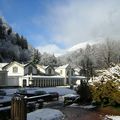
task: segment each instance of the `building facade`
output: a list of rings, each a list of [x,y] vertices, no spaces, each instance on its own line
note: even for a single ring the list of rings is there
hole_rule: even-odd
[[[22,87],[29,86],[46,87],[60,86],[68,84],[70,84],[74,83],[79,77],[80,80],[80,76],[76,76],[75,73],[74,69],[68,64],[55,68],[49,65],[50,66],[37,65],[39,64],[35,65],[33,63],[23,64],[17,63],[19,62],[13,61],[15,62],[7,63],[0,63],[1,68],[0,77],[1,77],[0,81],[0,85],[17,86],[24,86]],[[73,81],[74,79],[74,82]]]

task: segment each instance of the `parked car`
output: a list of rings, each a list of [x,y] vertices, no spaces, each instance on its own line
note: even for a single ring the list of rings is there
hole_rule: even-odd
[[[56,98],[58,101],[59,99],[59,93],[55,92],[50,92],[48,93],[52,96],[51,97],[52,100]]]
[[[6,94],[7,93],[3,90],[0,90],[0,96],[5,96]]]
[[[39,90],[35,90],[21,89],[17,89],[19,90],[15,93],[29,97],[41,95],[47,94],[47,92]]]
[[[34,94],[37,95],[42,95],[47,94],[47,92],[38,90],[39,91],[35,91]]]

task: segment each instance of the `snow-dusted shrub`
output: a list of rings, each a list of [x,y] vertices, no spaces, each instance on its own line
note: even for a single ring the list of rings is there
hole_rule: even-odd
[[[92,91],[93,99],[97,105],[98,104],[104,106],[111,105],[113,106],[120,105],[120,90],[117,88],[119,87],[117,83],[112,80],[108,80],[107,82],[103,82],[103,81],[100,83],[95,84],[92,88]]]

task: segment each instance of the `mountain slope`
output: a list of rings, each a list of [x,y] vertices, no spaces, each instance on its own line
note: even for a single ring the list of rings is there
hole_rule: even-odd
[[[0,19],[0,62],[10,62],[15,60],[21,62],[25,62],[29,60],[31,55],[29,54],[31,53],[28,47],[28,44],[26,39],[22,36],[21,36],[17,33],[13,32],[12,28],[1,18]]]

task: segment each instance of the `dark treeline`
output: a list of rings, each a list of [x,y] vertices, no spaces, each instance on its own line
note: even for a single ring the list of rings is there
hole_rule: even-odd
[[[28,46],[28,44],[26,38],[25,38],[17,33],[13,32],[12,27],[11,27],[7,24],[3,18],[0,18],[0,62],[10,62],[12,61],[25,62],[29,61],[31,58],[31,53],[32,53]]]

